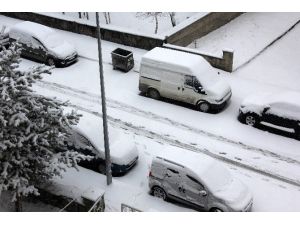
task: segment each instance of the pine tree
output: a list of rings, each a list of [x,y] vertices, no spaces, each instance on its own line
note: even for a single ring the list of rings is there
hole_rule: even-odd
[[[21,211],[21,199],[31,194],[38,195],[38,185],[50,179],[54,176],[61,176],[61,173],[68,167],[73,167],[77,168],[77,164],[80,160],[91,158],[69,150],[64,150],[64,142],[70,134],[70,127],[78,123],[80,116],[76,112],[64,113],[63,108],[68,103],[63,103],[55,99],[48,98],[37,94],[32,89],[32,84],[42,79],[42,74],[51,74],[50,68],[43,65],[32,68],[30,71],[23,72],[18,69],[20,61],[20,46],[16,43],[11,45],[8,49],[3,49],[0,53],[0,195],[3,191],[10,190],[13,194],[12,201],[16,203],[16,211]]]

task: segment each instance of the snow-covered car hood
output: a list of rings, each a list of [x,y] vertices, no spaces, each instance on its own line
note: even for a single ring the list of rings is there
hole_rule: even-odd
[[[237,179],[232,179],[232,182],[231,182],[222,189],[219,190],[214,193],[214,196],[224,201],[231,208],[235,211],[243,211],[248,205],[252,200],[252,195],[249,190],[247,186]]]
[[[219,80],[219,81],[209,87],[206,88],[206,90],[208,94],[213,96],[217,99],[219,100],[223,98],[230,92],[231,92],[231,88],[228,83],[222,80]]]
[[[59,58],[61,59],[65,59],[65,58],[74,54],[75,53],[76,53],[75,47],[69,43],[65,41],[62,44],[57,46],[53,48],[49,48],[49,49],[52,53],[53,54]]]

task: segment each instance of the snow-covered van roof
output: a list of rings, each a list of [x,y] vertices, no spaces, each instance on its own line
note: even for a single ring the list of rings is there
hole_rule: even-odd
[[[14,34],[17,33],[28,34],[34,37],[43,39],[47,37],[50,34],[54,32],[54,30],[46,26],[36,23],[28,21],[23,21],[25,22],[21,22],[11,27],[9,32],[11,37],[15,39]]]
[[[196,76],[203,73],[212,72],[213,70],[212,66],[202,57],[198,55],[193,54],[175,50],[171,49],[156,47],[150,51],[145,54],[142,58],[142,64],[146,65],[159,67],[164,69],[171,70],[186,74],[191,74]]]

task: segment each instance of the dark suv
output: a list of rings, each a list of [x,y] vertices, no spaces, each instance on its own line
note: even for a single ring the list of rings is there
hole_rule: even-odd
[[[9,32],[9,41],[12,42],[18,41],[21,45],[22,49],[21,55],[26,58],[45,63],[51,66],[67,66],[77,61],[78,56],[74,46],[69,43],[65,40],[54,30],[46,26],[36,23],[26,21],[17,24],[12,27]]]
[[[256,127],[261,124],[270,127],[274,129],[281,130],[285,132],[294,133],[295,137],[300,141],[300,93],[296,92],[287,92],[283,93],[274,95],[270,94],[263,94],[249,97],[244,100],[239,110],[239,115],[238,117],[239,121],[248,125]]]

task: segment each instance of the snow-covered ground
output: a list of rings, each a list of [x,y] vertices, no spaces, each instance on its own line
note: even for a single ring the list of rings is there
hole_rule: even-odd
[[[239,106],[244,97],[252,93],[263,91],[278,91],[291,90],[300,91],[299,84],[299,76],[300,70],[298,62],[300,57],[299,44],[300,26],[298,24],[295,28],[249,63],[231,74],[220,71],[220,77],[230,83],[233,91],[232,99],[228,107],[218,114],[207,114],[198,112],[194,109],[171,103],[149,99],[139,95],[138,86],[138,72],[140,57],[147,51],[128,47],[120,46],[133,51],[136,65],[134,69],[126,74],[112,69],[110,52],[119,45],[103,41],[104,73],[110,126],[118,127],[134,134],[140,156],[139,163],[130,173],[123,177],[115,179],[129,185],[142,188],[144,194],[147,190],[147,176],[152,156],[156,155],[158,151],[164,151],[165,146],[172,145],[178,146],[184,151],[189,150],[207,154],[222,161],[241,179],[248,184],[254,195],[253,211],[299,211],[300,185],[300,142],[293,139],[281,136],[246,126],[236,120]],[[86,112],[100,112],[98,67],[97,56],[97,44],[95,39],[81,35],[61,31],[60,33],[67,39],[75,44],[81,56],[76,64],[66,68],[55,68],[51,76],[45,76],[45,82],[37,84],[35,88],[39,93],[64,99],[70,99],[73,106]],[[0,26],[4,24],[11,25],[19,21],[17,20],[0,16]],[[264,35],[255,37],[260,44],[261,48],[268,44],[271,38],[266,41]],[[25,69],[37,64],[24,59],[21,67]],[[295,21],[295,14],[286,13],[285,21]],[[256,20],[261,22],[267,13],[258,13]],[[251,45],[248,50],[254,55],[262,49],[256,48],[254,53]],[[282,30],[288,29],[291,24],[287,22]],[[299,185],[289,185],[288,180]],[[220,38],[223,33],[220,27],[219,32]],[[207,52],[214,52],[213,46]],[[236,24],[236,29],[243,29]],[[235,46],[225,46],[230,49]],[[243,54],[237,60],[243,59]],[[239,57],[238,53],[235,57]]]
[[[111,23],[106,25],[104,13],[99,13],[99,17],[100,25],[103,27],[112,29],[121,30],[126,32],[144,34],[153,35],[155,30],[155,20],[153,16],[145,17],[137,16],[135,12],[110,12]],[[96,24],[96,19],[94,11],[89,13],[89,21],[85,18],[79,18],[79,14],[76,12],[67,12],[63,14],[59,12],[45,12],[40,14],[42,14],[50,16],[79,22],[80,23],[87,24],[95,26]],[[160,34],[172,29],[172,25],[170,17],[168,13],[164,13],[158,16],[158,30],[157,34]],[[175,20],[177,25],[184,21],[190,17],[196,14],[200,14],[202,13],[188,12],[175,12]]]
[[[209,52],[213,54],[220,54],[222,50],[228,48],[234,50],[234,61],[233,65],[234,69],[242,65],[253,57],[266,46],[272,42],[275,39],[285,32],[300,19],[300,13],[266,13],[252,12],[250,13],[246,13],[233,20],[219,29],[197,40],[188,46],[205,52]]]

